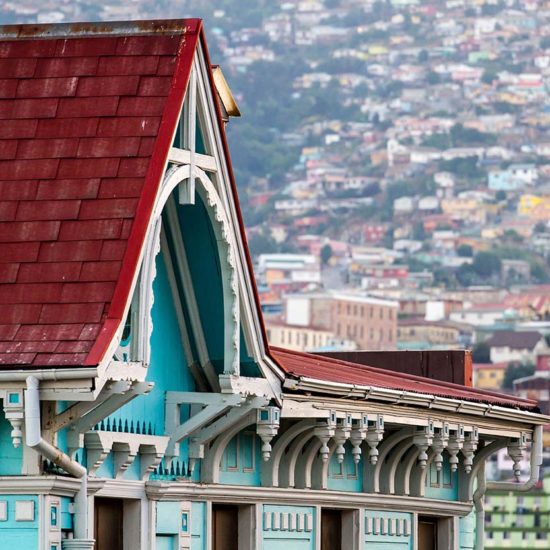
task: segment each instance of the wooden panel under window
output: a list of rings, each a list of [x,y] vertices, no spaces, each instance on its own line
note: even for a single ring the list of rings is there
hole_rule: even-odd
[[[323,509],[321,515],[321,550],[342,550],[342,514],[340,510]]]
[[[238,550],[238,534],[239,512],[238,506],[213,504],[212,507],[212,532],[213,550]]]
[[[123,500],[111,498],[101,498],[95,497],[95,550],[123,550]]]
[[[418,550],[437,550],[437,520],[431,518],[419,517],[418,524]]]

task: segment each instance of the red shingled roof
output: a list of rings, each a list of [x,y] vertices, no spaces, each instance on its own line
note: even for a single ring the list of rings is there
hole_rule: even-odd
[[[387,371],[383,369],[366,366],[317,355],[271,347],[271,355],[287,375],[297,378],[308,378],[323,381],[404,391],[408,391],[454,399],[481,402],[496,405],[535,410],[538,402],[532,400],[519,398],[494,392],[472,388],[446,382],[436,381],[422,377],[406,374]]]
[[[0,365],[26,367],[98,364],[122,319],[154,201],[180,111],[202,22],[189,20],[61,26],[3,27],[3,34],[13,36],[0,42]]]

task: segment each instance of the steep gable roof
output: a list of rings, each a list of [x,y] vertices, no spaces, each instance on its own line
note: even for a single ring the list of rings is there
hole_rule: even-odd
[[[122,319],[157,192],[178,120],[201,28],[200,19],[164,21],[2,27],[0,38],[0,365],[18,367],[99,364]]]
[[[513,331],[506,330],[495,332],[492,337],[487,340],[487,344],[491,347],[508,347],[512,349],[520,350],[525,349],[532,350],[538,343],[541,340],[542,336],[539,332],[535,331]]]

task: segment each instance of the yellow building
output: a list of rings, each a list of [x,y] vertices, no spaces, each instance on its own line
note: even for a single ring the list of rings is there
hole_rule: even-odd
[[[501,389],[506,369],[508,365],[508,362],[501,362],[499,363],[495,363],[485,364],[477,363],[473,365],[473,378],[474,386],[481,389],[497,391]]]
[[[530,194],[525,194],[520,197],[518,204],[517,211],[519,215],[528,217],[532,220],[541,221],[547,221],[550,217],[550,195],[542,196],[538,196]]]

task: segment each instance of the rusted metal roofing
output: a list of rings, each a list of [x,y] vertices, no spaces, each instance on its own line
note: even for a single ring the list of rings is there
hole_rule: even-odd
[[[524,409],[533,410],[537,409],[537,402],[535,401],[440,381],[435,381],[422,377],[401,373],[394,372],[317,355],[271,347],[271,354],[289,378],[308,378],[328,382],[414,392],[459,400],[472,401],[508,407],[518,407]]]
[[[9,368],[99,364],[122,319],[154,201],[178,119],[201,27],[201,20],[189,20],[118,23],[18,26],[0,27],[0,365]]]

